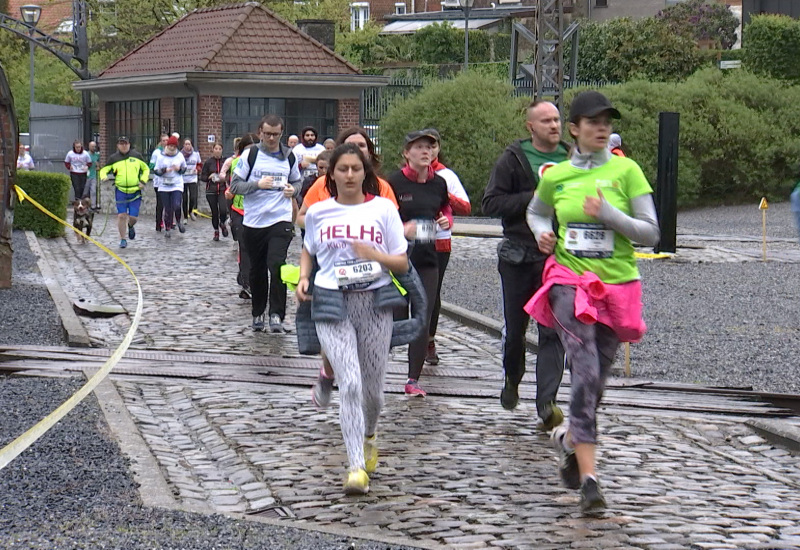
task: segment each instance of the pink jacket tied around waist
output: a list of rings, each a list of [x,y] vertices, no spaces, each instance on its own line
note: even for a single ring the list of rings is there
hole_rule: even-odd
[[[567,285],[576,287],[574,308],[575,316],[581,323],[588,324],[601,323],[612,328],[621,342],[639,342],[648,328],[642,318],[641,282],[636,280],[620,284],[605,284],[595,273],[587,272],[580,276],[568,268],[557,263],[552,254],[547,260],[543,274],[543,285],[527,303],[524,307],[525,311],[540,324],[551,328],[555,327],[556,321],[551,310],[548,292],[553,285]]]

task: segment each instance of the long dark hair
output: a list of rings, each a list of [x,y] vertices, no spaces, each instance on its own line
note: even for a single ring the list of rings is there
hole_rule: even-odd
[[[344,144],[346,139],[357,134],[365,138],[370,156],[370,160],[373,169],[376,174],[379,174],[381,170],[381,159],[380,155],[376,153],[375,145],[364,128],[359,126],[354,126],[340,132],[336,139],[336,146]]]
[[[336,165],[343,155],[350,154],[356,155],[362,163],[364,168],[364,180],[362,186],[362,191],[364,194],[379,195],[379,186],[377,177],[371,163],[364,156],[361,150],[356,144],[350,143],[345,143],[338,146],[333,150],[328,171],[325,177],[325,183],[326,189],[332,198],[338,197],[338,192],[337,187],[333,177]]]

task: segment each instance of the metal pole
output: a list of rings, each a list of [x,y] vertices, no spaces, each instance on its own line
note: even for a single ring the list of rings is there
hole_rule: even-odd
[[[659,244],[655,248],[655,252],[676,252],[678,164],[679,136],[679,113],[661,112],[659,116],[659,145],[657,167],[656,206],[658,213],[661,236]]]
[[[31,156],[33,156],[33,147],[34,143],[33,136],[34,136],[32,122],[32,116],[35,99],[34,84],[34,54],[35,44],[31,42],[29,43],[30,53],[30,90],[29,113],[29,143]]]
[[[465,45],[464,68],[464,72],[468,72],[469,54],[469,16],[470,8],[467,4],[464,9],[465,15]]]

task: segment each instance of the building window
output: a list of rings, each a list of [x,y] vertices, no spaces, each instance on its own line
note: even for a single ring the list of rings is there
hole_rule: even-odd
[[[154,149],[158,143],[161,129],[160,100],[154,100],[111,102],[107,103],[107,119],[108,123],[107,146],[106,150],[110,153],[116,150],[117,138],[124,135],[129,138],[132,149],[138,150],[147,160],[150,151]]]
[[[317,129],[319,143],[330,137],[335,138],[337,133],[336,122],[337,100],[308,99],[256,98],[243,98],[225,97],[222,102],[223,142],[224,153],[228,155],[233,153],[233,139],[248,133],[258,134],[258,126],[262,118],[268,114],[275,114],[283,118],[285,126],[281,140],[284,144],[290,134],[299,134],[301,129],[306,126],[312,126]]]
[[[608,0],[595,0],[595,7],[600,8],[604,8],[608,7]]]
[[[406,4],[402,2],[397,2],[394,4],[395,8],[395,14],[398,15],[405,15],[407,12]]]
[[[370,6],[368,2],[355,2],[351,4],[351,31],[359,30],[363,29],[366,23],[369,19],[370,11]]]
[[[179,133],[182,141],[187,138],[192,140],[196,149],[197,144],[194,144],[194,126],[193,122],[194,102],[194,97],[187,98],[177,98],[175,101],[175,131]]]

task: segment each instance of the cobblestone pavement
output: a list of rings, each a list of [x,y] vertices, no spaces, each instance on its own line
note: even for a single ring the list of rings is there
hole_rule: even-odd
[[[765,442],[742,423],[743,418],[708,414],[679,414],[614,406],[601,409],[599,470],[610,508],[597,518],[580,517],[577,494],[559,487],[555,457],[544,437],[536,432],[531,403],[510,414],[492,400],[434,396],[424,400],[389,394],[380,431],[381,461],[367,498],[344,497],[341,490],[346,458],[339,430],[336,404],[323,412],[311,408],[308,388],[147,378],[117,380],[116,385],[178,501],[186,506],[224,512],[256,512],[291,517],[304,522],[407,537],[410,542],[439,543],[450,548],[707,548],[800,547],[800,472],[796,457]],[[187,233],[166,241],[147,219],[138,226],[138,237],[121,253],[141,280],[145,297],[144,316],[133,348],[281,356],[296,356],[295,335],[252,334],[248,303],[236,298],[234,250],[229,239],[214,244],[208,219],[190,223]],[[127,273],[94,246],[76,244],[74,236],[41,242],[66,292],[74,298],[135,307],[133,286]],[[441,370],[482,371],[481,377],[499,381],[498,341],[443,319],[440,332]],[[95,344],[115,348],[130,323],[125,315],[108,320],[83,319]],[[495,240],[455,239],[459,254],[494,254]],[[389,384],[402,379],[403,350],[394,350]],[[99,240],[116,250],[117,239],[111,226]],[[297,259],[298,238],[292,243],[290,259]],[[286,325],[292,327],[292,304]]]

